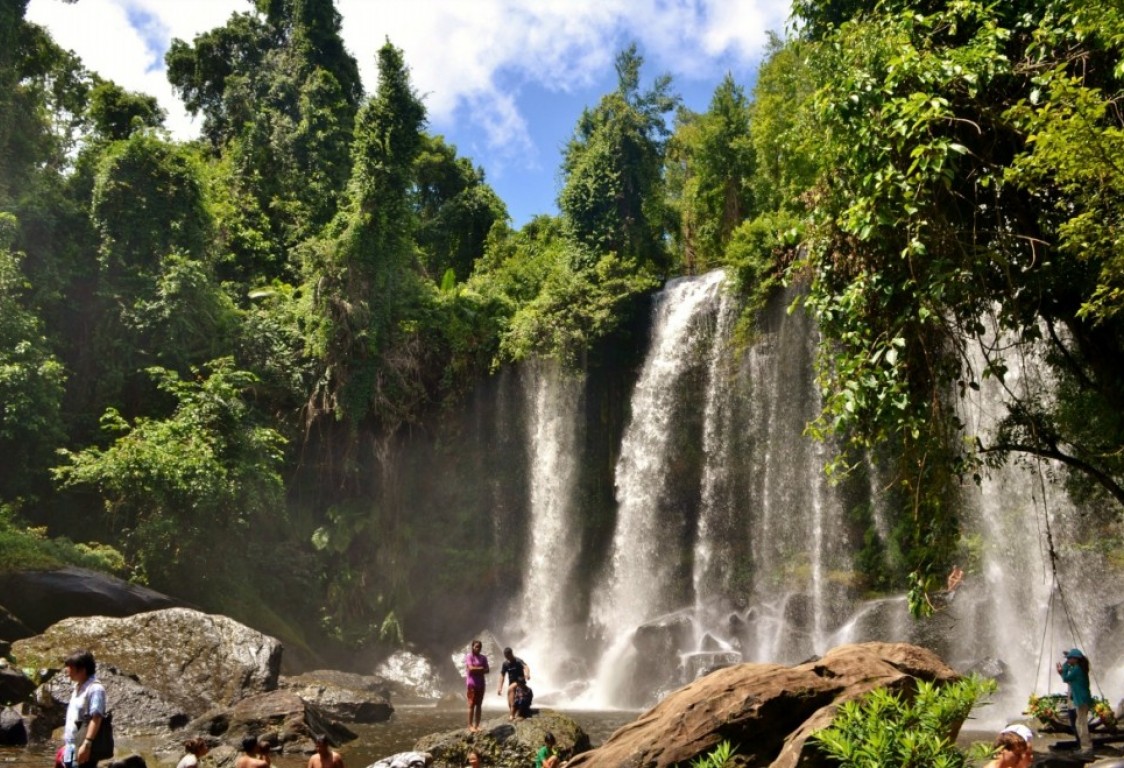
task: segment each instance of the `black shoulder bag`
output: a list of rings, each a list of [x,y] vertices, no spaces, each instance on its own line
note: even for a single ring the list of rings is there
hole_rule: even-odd
[[[91,744],[90,753],[90,760],[95,762],[112,758],[114,753],[114,741],[112,723],[112,713],[107,713],[103,718]]]
[[[90,753],[88,762],[94,763],[112,758],[114,751],[114,742],[111,712],[107,712],[103,717],[96,733],[90,745]],[[84,735],[87,731],[90,718],[86,717],[80,722],[78,733]]]

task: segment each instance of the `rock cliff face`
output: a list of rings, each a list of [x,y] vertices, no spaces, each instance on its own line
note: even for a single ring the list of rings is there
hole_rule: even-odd
[[[767,664],[741,664],[715,671],[672,693],[659,704],[613,734],[601,747],[576,756],[566,768],[661,768],[685,764],[727,739],[739,747],[740,764],[751,767],[810,768],[830,765],[807,741],[811,734],[831,724],[838,705],[880,687],[911,692],[916,681],[951,682],[959,675],[927,649],[905,644],[865,643],[836,648],[821,658],[792,667]]]
[[[63,658],[78,647],[92,651],[99,665],[114,666],[189,716],[196,717],[213,709],[230,706],[251,695],[276,689],[283,647],[277,640],[226,617],[183,608],[172,608],[121,618],[94,616],[62,620],[40,635],[13,643],[12,653],[22,667],[58,668]]]

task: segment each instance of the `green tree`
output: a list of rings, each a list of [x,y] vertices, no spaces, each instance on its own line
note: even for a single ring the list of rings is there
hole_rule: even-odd
[[[95,131],[107,140],[122,140],[127,138],[138,129],[162,127],[165,115],[164,109],[160,108],[155,97],[127,91],[111,81],[103,81],[94,86],[90,93],[89,116]]]
[[[750,184],[755,174],[755,154],[750,131],[749,103],[743,90],[728,73],[714,93],[708,111],[701,115],[680,114],[676,132],[669,146],[668,165],[678,171],[680,182],[679,200],[680,238],[687,272],[703,271],[722,263],[725,249],[735,228],[752,215],[754,206]]]
[[[819,84],[811,65],[812,47],[798,39],[785,41],[771,34],[765,58],[758,71],[750,107],[751,135],[755,154],[752,198],[758,211],[784,211],[805,215],[804,197],[815,184],[822,166],[822,139],[821,126],[813,111],[813,98]]]
[[[443,137],[427,137],[415,163],[416,207],[418,224],[416,236],[426,274],[439,283],[451,269],[457,281],[465,281],[471,274],[477,260],[483,256],[485,244],[493,225],[507,219],[506,207],[492,189],[485,184],[484,172],[465,158],[457,158],[455,147],[445,143]]]
[[[197,36],[193,45],[174,39],[166,56],[169,78],[191,113],[204,115],[204,132],[217,152],[228,158],[224,176],[233,204],[219,213],[231,215],[231,220],[220,219],[218,231],[223,237],[223,247],[235,254],[231,264],[253,264],[232,270],[229,277],[296,277],[299,265],[289,262],[289,253],[298,243],[316,234],[335,214],[350,171],[349,148],[362,90],[356,62],[347,52],[340,37],[340,17],[331,0],[258,0],[255,12],[234,14],[226,25]]]
[[[274,429],[258,425],[245,397],[257,380],[252,374],[235,369],[229,358],[217,359],[185,380],[173,371],[154,367],[149,370],[159,389],[174,399],[176,406],[169,418],[126,420],[116,409],[108,409],[102,418],[103,429],[115,437],[108,447],[62,452],[66,462],[53,471],[61,487],[89,487],[101,494],[108,524],[122,536],[123,548],[134,576],[181,596],[214,598],[228,575],[226,564],[238,560],[239,542],[249,535],[253,525],[274,521],[282,503],[283,482],[280,473],[283,439]]]
[[[900,480],[914,504],[915,528],[909,554],[921,583],[944,568],[958,532],[954,494],[958,476],[1022,451],[1068,463],[1073,483],[1124,503],[1121,420],[1122,334],[1115,317],[1096,313],[1096,297],[1113,273],[1113,232],[1119,220],[1118,166],[1104,153],[1119,150],[1120,116],[1110,105],[1119,99],[1120,18],[1107,6],[1093,24],[1083,4],[1057,0],[1027,0],[1014,4],[954,3],[932,10],[924,3],[890,3],[840,27],[811,51],[820,86],[814,112],[821,126],[820,178],[807,196],[814,218],[806,253],[791,274],[811,277],[808,305],[825,333],[821,371],[827,397],[817,434],[831,432],[864,449],[887,443],[895,445]],[[964,441],[956,394],[978,386],[982,377],[1003,377],[1010,365],[1042,348],[1058,387],[1054,394],[1008,386],[1011,403],[999,432]],[[983,348],[984,365],[973,365],[969,347]]]
[[[0,504],[45,493],[46,470],[63,438],[63,424],[60,409],[65,378],[63,367],[51,350],[40,320],[24,303],[28,285],[20,267],[20,257],[9,249],[17,224],[12,214],[0,213],[0,404],[0,451],[4,456],[5,470],[0,481]]]
[[[390,433],[414,410],[419,396],[414,355],[404,350],[412,344],[404,323],[410,306],[418,300],[419,280],[413,268],[415,219],[411,196],[414,163],[422,145],[425,110],[411,86],[401,52],[388,42],[379,51],[379,82],[375,96],[363,107],[357,120],[353,171],[345,206],[330,228],[326,240],[309,247],[309,282],[313,300],[310,349],[325,369],[313,397],[313,413],[328,413],[355,426],[370,418]]]
[[[74,55],[59,48],[43,28],[25,21],[26,0],[16,0],[5,4],[0,13],[0,156],[0,206],[10,211],[29,190],[36,189],[39,178],[45,173],[55,173],[66,167],[83,123],[89,87],[90,76]]]
[[[670,92],[670,75],[659,76],[649,91],[640,92],[640,71],[643,61],[634,44],[617,56],[618,90],[603,97],[595,109],[585,109],[563,154],[563,187],[559,197],[559,207],[572,228],[574,237],[596,254],[610,252],[665,271],[667,256],[664,238],[668,222],[662,185],[663,148],[669,132],[663,116],[674,110],[680,100]]]
[[[189,367],[230,352],[234,308],[213,279],[208,248],[212,227],[197,157],[187,148],[169,143],[146,133],[138,133],[126,140],[107,145],[97,165],[90,214],[99,241],[96,291],[89,308],[90,320],[97,330],[88,353],[94,358],[80,367],[95,371],[96,389],[88,393],[85,410],[100,410],[111,404],[131,417],[150,411],[153,393],[144,369],[156,363],[185,374]]]

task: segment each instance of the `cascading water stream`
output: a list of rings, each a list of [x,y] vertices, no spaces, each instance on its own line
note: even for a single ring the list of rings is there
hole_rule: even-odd
[[[558,689],[564,684],[559,663],[566,657],[562,652],[574,639],[575,618],[569,615],[569,595],[575,576],[576,550],[573,545],[576,535],[574,504],[577,468],[576,461],[579,433],[582,379],[553,362],[542,361],[526,366],[523,381],[528,436],[531,544],[524,560],[528,563],[522,591],[506,630],[515,638],[515,652],[530,665],[537,689],[542,692]]]
[[[1008,660],[1009,676],[998,691],[996,712],[1019,711],[1031,692],[1045,693],[1062,687],[1053,668],[1062,646],[1069,647],[1076,641],[1064,629],[1063,607],[1056,605],[1056,616],[1047,615],[1053,588],[1053,574],[1046,549],[1045,525],[1053,525],[1059,544],[1063,539],[1062,519],[1076,517],[1067,496],[1039,473],[1053,476],[1060,468],[1047,460],[1026,457],[1010,459],[1003,467],[983,473],[978,486],[965,489],[966,522],[982,541],[979,576],[984,582],[965,590],[968,604],[951,606],[965,633],[952,643],[956,655],[969,659],[982,651]],[[968,363],[977,373],[978,389],[967,389],[961,410],[966,437],[988,445],[1013,399],[1052,400],[1054,387],[1039,349],[1026,344],[1018,345],[995,329],[969,347]],[[979,376],[994,355],[1003,355],[1006,372],[1003,378]]]
[[[723,293],[717,315],[716,330],[711,341],[707,364],[709,372],[705,397],[703,439],[704,466],[701,487],[701,504],[694,558],[693,589],[696,616],[706,616],[715,613],[714,595],[729,593],[731,574],[735,566],[738,519],[736,493],[727,470],[731,461],[731,433],[736,427],[734,422],[735,374],[731,344],[733,325],[737,318],[738,304]]]
[[[672,441],[677,395],[684,376],[695,366],[702,335],[698,331],[700,312],[711,309],[720,294],[724,274],[718,270],[702,277],[673,280],[656,298],[651,346],[632,397],[632,418],[624,434],[616,474],[618,510],[609,571],[604,586],[595,593],[592,618],[606,630],[609,642],[594,679],[609,697],[595,703],[614,704],[613,694],[628,688],[633,632],[638,625],[682,605],[682,590],[675,585],[682,531],[688,524],[680,511],[668,509],[663,497],[667,488],[669,462],[673,460]]]

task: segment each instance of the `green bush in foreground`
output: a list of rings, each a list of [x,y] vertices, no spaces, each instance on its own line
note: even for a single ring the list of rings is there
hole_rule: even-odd
[[[950,684],[938,685],[922,681],[911,699],[901,692],[878,689],[858,700],[847,702],[841,706],[832,725],[812,736],[821,749],[836,760],[842,768],[962,768],[969,764],[969,757],[954,744],[954,735],[979,699],[995,692],[995,681],[972,676]]]

